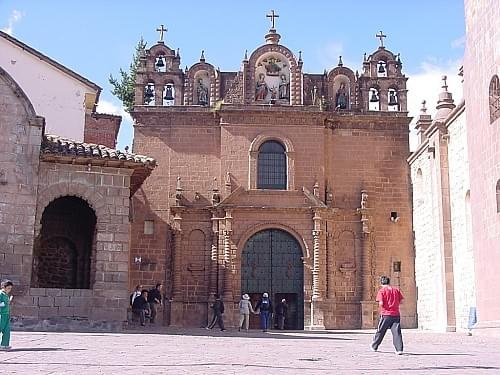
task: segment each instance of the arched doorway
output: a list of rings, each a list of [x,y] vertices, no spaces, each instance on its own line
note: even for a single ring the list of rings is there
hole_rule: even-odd
[[[45,208],[41,220],[41,231],[34,248],[34,253],[32,283],[32,287],[52,288],[86,289],[91,288],[91,280],[90,276],[92,255],[95,245],[96,216],[92,208],[82,199],[71,196],[67,196],[56,199]]]
[[[285,231],[277,229],[267,229],[254,234],[246,243],[242,253],[241,284],[241,292],[250,294],[254,306],[263,293],[268,292],[272,301],[275,306],[283,297],[287,300],[289,307],[285,325],[286,329],[304,329],[304,273],[301,246],[293,236]],[[258,321],[251,318],[251,328],[258,328]]]

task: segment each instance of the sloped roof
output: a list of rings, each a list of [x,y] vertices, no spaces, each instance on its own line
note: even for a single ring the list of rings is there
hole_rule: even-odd
[[[97,98],[101,90],[102,90],[100,86],[61,64],[49,57],[40,52],[17,39],[10,35],[0,30],[0,36],[13,44],[35,56],[41,60],[51,65],[57,69],[97,91]]]
[[[41,146],[40,156],[43,161],[50,162],[82,165],[86,165],[90,164],[95,165],[107,166],[115,168],[124,168],[133,169],[130,188],[132,196],[142,184],[156,166],[156,160],[147,156],[124,152],[101,145],[81,142],[68,139],[53,135],[44,134]]]

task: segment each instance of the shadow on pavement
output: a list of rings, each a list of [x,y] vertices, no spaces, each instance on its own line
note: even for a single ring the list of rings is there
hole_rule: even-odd
[[[16,352],[40,352],[59,351],[83,351],[88,349],[78,348],[74,349],[54,348],[34,347],[32,348],[14,348],[8,351],[9,353]]]
[[[128,330],[121,332],[125,334],[153,334],[179,336],[204,337],[234,337],[258,339],[280,339],[303,340],[311,339],[320,340],[356,341],[356,338],[338,337],[329,337],[322,335],[329,332],[305,331],[283,331],[271,330],[266,333],[259,330],[250,330],[248,333],[229,330],[222,332],[218,329],[214,330],[199,329],[183,330],[168,330],[154,331],[147,329],[142,330],[138,329],[136,330]],[[335,335],[341,334],[340,332]],[[346,335],[349,333],[343,333]]]

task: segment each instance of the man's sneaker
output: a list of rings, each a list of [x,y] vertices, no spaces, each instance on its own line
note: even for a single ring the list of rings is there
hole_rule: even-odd
[[[396,351],[396,353],[395,351],[396,355],[403,355],[403,351]]]
[[[374,352],[375,352],[379,349],[374,347],[374,346],[370,344],[370,350]]]
[[[8,351],[12,349],[12,347],[10,346],[0,346],[0,350],[3,351]]]

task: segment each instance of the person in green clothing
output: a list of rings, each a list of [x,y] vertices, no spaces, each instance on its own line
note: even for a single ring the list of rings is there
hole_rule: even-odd
[[[1,282],[0,297],[0,333],[2,337],[0,345],[0,350],[5,351],[11,349],[10,342],[10,305],[13,297],[9,296],[11,292],[13,287],[13,283],[8,280]]]

